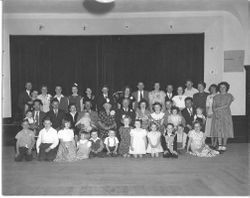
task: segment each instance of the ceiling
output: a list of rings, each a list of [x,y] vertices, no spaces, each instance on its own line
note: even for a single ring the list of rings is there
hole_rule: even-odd
[[[97,7],[99,6],[101,8],[106,6],[106,8],[113,12],[149,12],[172,11],[192,11],[215,10],[227,10],[233,12],[235,12],[233,4],[237,5],[236,0],[116,0],[114,4],[110,5],[102,5],[97,3],[93,4],[94,0],[3,0],[3,12],[6,13],[87,13],[91,12],[88,6]],[[243,1],[245,0],[237,0],[237,2]]]

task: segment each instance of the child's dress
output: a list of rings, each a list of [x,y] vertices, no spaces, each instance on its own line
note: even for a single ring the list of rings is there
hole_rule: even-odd
[[[124,155],[124,154],[128,154],[129,153],[130,141],[130,132],[132,128],[131,127],[127,127],[121,126],[123,127],[120,127],[119,131],[121,140],[119,148],[119,154]]]
[[[191,145],[190,144],[192,152],[190,154],[200,157],[213,157],[219,154],[219,152],[211,149],[210,150],[209,146],[205,145],[201,151],[198,151],[202,146],[204,142],[205,135],[202,131],[198,132],[198,133],[193,130],[191,131],[190,131],[188,135],[190,139],[191,138],[192,138]]]
[[[147,131],[145,129],[139,128],[141,129],[132,129],[130,133],[130,136],[133,137],[133,141],[131,146],[132,146],[134,150],[132,152],[131,147],[129,153],[132,154],[146,154],[146,144],[145,139],[147,135]]]
[[[77,143],[77,155],[76,153],[77,160],[80,160],[89,158],[89,154],[91,149],[91,142],[89,140],[85,139],[83,140],[79,140]]]
[[[148,139],[153,145],[157,145],[156,144],[159,140],[159,143],[156,148],[152,148],[148,141],[147,152],[148,153],[158,153],[163,152],[163,149],[161,145],[161,133],[158,131],[152,131],[148,133],[147,136]]]
[[[181,124],[186,125],[182,122],[184,122],[183,117],[177,114],[178,115],[175,115],[171,114],[168,118],[168,123],[172,123],[176,129],[178,125]]]
[[[204,131],[205,129],[206,118],[202,113],[201,115],[195,114],[194,117],[194,122],[198,121],[201,125],[201,131]]]

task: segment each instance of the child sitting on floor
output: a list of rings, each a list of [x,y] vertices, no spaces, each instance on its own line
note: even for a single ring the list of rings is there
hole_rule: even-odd
[[[44,127],[39,133],[38,138],[36,143],[36,147],[38,155],[38,160],[41,161],[52,161],[55,159],[57,152],[57,146],[59,142],[58,135],[57,131],[53,128],[52,127],[52,123],[49,117],[48,117],[44,119]]]
[[[87,132],[80,132],[80,139],[77,143],[77,152],[76,156],[77,160],[89,159],[89,155],[91,150],[91,141],[88,140],[89,136],[89,133]]]
[[[22,128],[23,128],[20,132],[19,131],[15,137],[16,140],[17,138],[16,147],[16,154],[15,161],[17,161],[18,162],[23,160],[23,158],[27,161],[31,161],[33,157],[32,154],[32,149],[35,144],[35,139],[34,132],[30,130],[29,129],[29,125],[28,120],[23,120],[22,124]]]
[[[156,123],[153,122],[151,125],[151,131],[147,133],[148,143],[147,149],[147,153],[150,153],[151,155],[151,157],[159,157],[159,153],[163,152],[163,149],[161,145],[161,132],[157,130],[157,126]]]
[[[107,151],[107,155],[112,157],[116,157],[117,156],[117,152],[119,141],[117,137],[115,135],[115,131],[111,130],[110,130],[108,134],[108,138],[107,136],[104,141],[105,147]]]
[[[63,161],[68,161],[68,162],[77,160],[76,159],[76,148],[75,144],[74,135],[73,129],[70,128],[71,124],[70,120],[65,120],[64,118],[63,122],[64,128],[58,132],[58,137],[60,141],[59,147],[57,153],[56,159],[54,161],[60,162]]]
[[[184,131],[184,127],[181,123],[180,125],[178,125],[176,134],[177,144],[177,151],[180,155],[181,154],[185,153],[186,143],[187,139],[187,135]]]
[[[163,157],[166,158],[178,158],[177,147],[176,135],[174,131],[174,125],[172,123],[168,123],[166,127],[165,139],[166,143],[166,150],[164,152]]]
[[[103,141],[98,137],[98,132],[96,131],[92,131],[91,134],[91,138],[89,140],[91,143],[91,148],[90,157],[104,157],[103,151],[104,147]]]
[[[219,154],[219,152],[214,150],[210,149],[208,145],[205,144],[205,140],[206,136],[205,135],[201,130],[201,126],[200,122],[196,121],[194,124],[194,130],[191,130],[188,135],[189,139],[187,147],[187,152],[188,152],[193,155],[200,157],[213,157]],[[189,150],[191,147],[191,152],[189,152]]]

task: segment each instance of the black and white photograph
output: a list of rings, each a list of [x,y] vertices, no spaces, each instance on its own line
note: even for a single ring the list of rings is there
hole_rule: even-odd
[[[1,8],[1,86],[1,147],[1,195],[6,196],[249,196],[250,152],[250,15],[250,0],[1,0],[0,4]]]

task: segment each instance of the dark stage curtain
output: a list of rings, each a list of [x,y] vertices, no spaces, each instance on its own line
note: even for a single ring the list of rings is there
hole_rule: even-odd
[[[74,82],[78,83],[80,87],[80,93],[81,95],[86,87],[91,87],[96,94],[100,91],[100,87],[104,84],[108,84],[112,91],[120,90],[124,85],[129,85],[134,89],[138,81],[142,81],[146,84],[146,89],[151,90],[154,82],[159,81],[164,89],[169,82],[175,86],[182,85],[187,78],[191,78],[196,83],[204,78],[204,33],[201,34],[150,35],[102,36],[19,36],[14,35],[10,36],[11,85],[12,105],[12,113],[16,112],[18,94],[24,89],[24,85],[26,81],[31,81],[34,88],[40,91],[40,87],[43,83],[47,85],[50,93],[54,95],[54,89],[57,84],[63,86],[63,94],[68,95],[71,91],[71,87]]]

